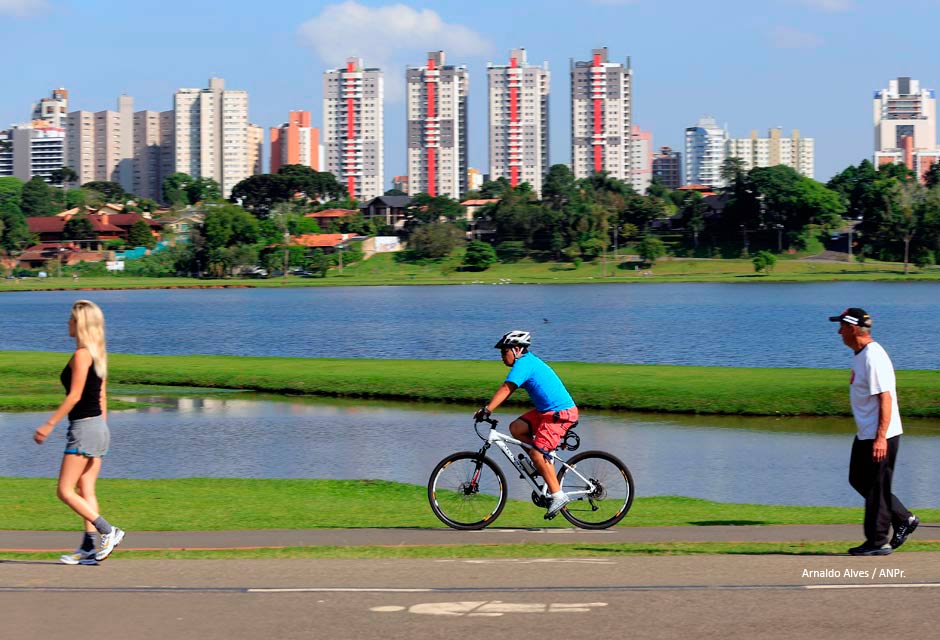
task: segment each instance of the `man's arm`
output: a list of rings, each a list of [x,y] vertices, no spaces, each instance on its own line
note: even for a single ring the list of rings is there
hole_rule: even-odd
[[[487,415],[494,411],[514,392],[517,387],[514,383],[508,382],[504,382],[497,390],[489,402],[482,408],[475,413],[474,417],[478,419],[489,416]]]
[[[892,396],[890,391],[886,391],[879,394],[879,417],[877,434],[873,446],[873,461],[879,462],[885,459],[887,452],[887,445],[886,436],[892,415]]]

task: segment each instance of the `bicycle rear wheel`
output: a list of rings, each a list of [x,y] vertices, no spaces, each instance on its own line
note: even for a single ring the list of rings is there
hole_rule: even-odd
[[[587,451],[574,456],[566,463],[579,472],[575,473],[563,466],[558,474],[558,480],[562,490],[573,498],[562,510],[561,514],[571,523],[584,529],[603,529],[614,525],[624,518],[632,505],[634,494],[634,481],[629,471],[622,461],[609,453],[598,451]],[[582,493],[589,490],[589,485],[578,474],[588,479],[594,486],[592,493]]]
[[[491,459],[476,452],[465,451],[449,455],[437,465],[431,475],[428,484],[428,497],[432,510],[441,521],[453,528],[463,530],[483,529],[497,518],[503,509],[507,499],[506,479],[502,471]]]

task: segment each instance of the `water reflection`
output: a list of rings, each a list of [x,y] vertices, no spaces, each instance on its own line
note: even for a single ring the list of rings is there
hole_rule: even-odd
[[[210,477],[278,478],[376,478],[423,485],[436,461],[457,450],[476,450],[480,445],[469,418],[473,408],[309,399],[281,401],[242,395],[210,398],[138,396],[135,400],[161,403],[144,409],[112,413],[113,446],[105,468],[104,477],[143,478]],[[861,502],[847,484],[849,449],[854,430],[851,419],[701,417],[590,413],[581,422],[582,449],[605,449],[621,457],[634,473],[638,495],[680,495],[728,502],[858,506]],[[911,506],[935,506],[940,500],[940,433],[933,423],[908,421],[895,479],[896,492]],[[0,461],[0,476],[50,477],[56,474],[66,430],[60,425],[45,447],[37,447],[30,439],[32,431],[48,414],[0,414],[0,435],[7,447]],[[509,477],[510,485],[523,497],[522,484]],[[496,451],[503,470],[509,466]],[[504,427],[513,414],[504,413]]]

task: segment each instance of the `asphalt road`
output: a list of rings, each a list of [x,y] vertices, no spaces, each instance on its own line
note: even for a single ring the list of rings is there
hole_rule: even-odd
[[[122,560],[118,557],[95,567],[67,566],[48,561],[0,561],[0,637],[51,640],[79,637],[176,640],[225,638],[352,639],[512,638],[536,633],[565,638],[808,638],[935,637],[940,617],[940,553],[901,553],[876,559],[841,556],[710,556],[543,559],[407,560]]]

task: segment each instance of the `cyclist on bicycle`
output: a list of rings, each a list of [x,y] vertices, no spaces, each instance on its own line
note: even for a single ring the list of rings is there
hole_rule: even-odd
[[[528,450],[534,466],[544,479],[552,499],[544,518],[551,519],[571,500],[561,489],[556,477],[554,467],[544,455],[555,449],[570,426],[578,420],[578,410],[570,395],[556,373],[543,361],[528,351],[531,341],[530,332],[515,330],[503,335],[494,347],[501,351],[502,362],[511,369],[506,379],[487,404],[474,414],[476,421],[486,418],[504,402],[519,387],[525,388],[535,407],[512,422],[509,429],[513,437],[536,448]]]

